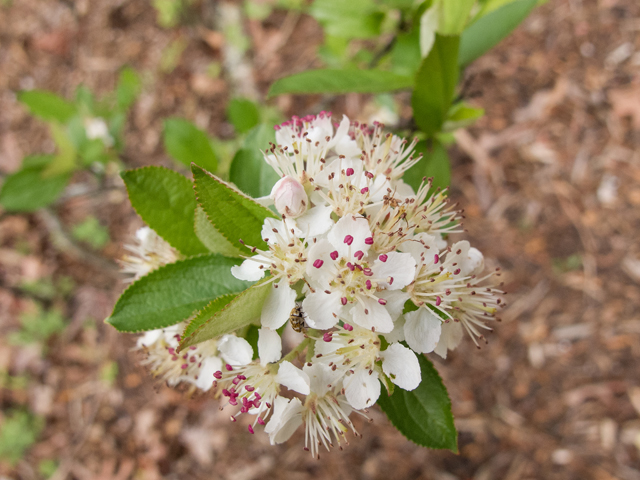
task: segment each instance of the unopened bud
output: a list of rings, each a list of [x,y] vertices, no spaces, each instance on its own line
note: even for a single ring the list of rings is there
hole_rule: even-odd
[[[276,183],[273,188],[271,193],[271,197],[274,201],[277,211],[281,214],[285,215],[290,218],[295,218],[300,216],[306,212],[309,202],[308,198],[303,186],[294,178],[290,176],[285,176]]]

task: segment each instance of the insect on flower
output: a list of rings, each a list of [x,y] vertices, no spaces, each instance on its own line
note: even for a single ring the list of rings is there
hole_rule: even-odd
[[[307,326],[305,321],[306,317],[306,313],[303,310],[301,305],[296,304],[291,311],[289,318],[290,323],[295,332],[301,332],[308,327]]]

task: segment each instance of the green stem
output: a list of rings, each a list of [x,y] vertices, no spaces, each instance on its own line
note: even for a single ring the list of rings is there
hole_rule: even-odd
[[[311,340],[310,338],[305,338],[303,341],[292,350],[284,357],[283,357],[281,361],[290,361],[294,359],[310,344]]]

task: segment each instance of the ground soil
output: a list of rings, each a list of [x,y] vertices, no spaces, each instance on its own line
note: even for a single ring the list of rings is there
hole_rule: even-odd
[[[33,308],[34,299],[18,287],[25,281],[70,276],[76,286],[67,297],[44,301],[63,309],[70,325],[43,350],[13,345],[0,337],[0,371],[30,377],[25,387],[0,389],[2,412],[25,406],[47,420],[39,440],[15,467],[0,463],[0,478],[38,479],[37,466],[44,458],[59,461],[55,479],[330,479],[518,480],[640,479],[640,242],[640,5],[634,0],[552,0],[536,10],[511,37],[466,70],[464,94],[487,111],[485,117],[469,130],[458,133],[458,145],[451,150],[453,165],[452,196],[465,210],[465,236],[484,253],[491,267],[501,267],[509,306],[486,344],[478,351],[468,339],[445,361],[432,357],[450,392],[460,436],[460,453],[428,451],[405,440],[376,407],[370,412],[371,422],[355,419],[362,439],[353,438],[343,451],[323,452],[319,461],[302,451],[300,434],[281,446],[270,446],[265,435],[251,436],[240,422],[232,424],[216,400],[204,394],[190,398],[154,381],[138,363],[133,340],[102,323],[123,287],[114,262],[140,223],[120,187],[64,200],[54,211],[63,229],[91,214],[107,225],[113,240],[95,255],[54,241],[56,231],[46,214],[14,215],[0,212],[0,325],[5,333],[18,329],[20,313]],[[187,117],[219,138],[233,134],[225,119],[225,105],[235,86],[230,82],[205,75],[208,65],[222,60],[222,47],[204,13],[173,29],[158,28],[151,3],[142,0],[66,1],[19,0],[0,5],[0,170],[3,175],[17,169],[23,155],[54,149],[45,127],[16,102],[15,92],[24,88],[45,88],[69,97],[80,82],[101,93],[112,89],[118,69],[127,63],[144,73],[145,90],[130,115],[125,156],[128,166],[159,164],[175,167],[161,147],[161,120],[169,115]],[[255,85],[262,96],[275,78],[318,65],[315,52],[323,34],[312,18],[275,11],[267,20],[248,22]],[[351,94],[345,97],[282,97],[272,103],[288,114],[308,114],[326,108],[358,118],[369,99]],[[177,38],[187,46],[173,69],[160,69],[163,52]],[[79,174],[74,182],[92,185],[90,176]],[[116,365],[118,374],[110,381],[106,373]]]

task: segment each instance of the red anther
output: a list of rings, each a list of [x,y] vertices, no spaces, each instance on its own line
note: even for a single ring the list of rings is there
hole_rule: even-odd
[[[365,244],[369,245],[373,245],[374,241],[373,237],[369,237],[365,239]]]
[[[373,173],[366,171],[365,172],[365,176],[370,179],[373,179],[374,177]]]
[[[315,268],[319,268],[323,266],[324,261],[320,259],[318,259],[314,261],[313,265]]]
[[[386,262],[388,258],[389,257],[385,254],[383,254],[379,256],[379,260],[383,262]]]
[[[372,287],[372,284],[370,280],[367,279],[366,282],[366,287],[369,291]]]
[[[350,176],[354,174],[355,172],[353,168],[347,168],[346,172],[346,176]]]
[[[241,380],[245,380],[247,379],[246,376],[245,376],[241,374],[237,375],[237,379],[238,378]]]
[[[183,370],[188,368],[188,364],[182,364],[181,366],[181,370],[182,368]]]
[[[255,387],[249,386],[251,385],[246,385],[245,388],[248,392],[251,392],[255,390]]]
[[[384,299],[380,298],[379,300],[378,298],[378,303],[383,306],[387,304],[387,301]]]
[[[337,251],[334,251],[330,253],[330,258],[331,256],[332,260],[336,260],[338,258],[339,254]]]
[[[368,192],[369,190],[369,188],[367,187],[365,187],[361,189],[361,194],[364,194]]]
[[[349,235],[346,235],[344,239],[344,243],[350,246],[353,242],[354,239],[353,236]]]
[[[254,434],[254,430],[252,426],[250,425],[248,425],[248,430],[250,434]]]
[[[436,254],[434,256],[434,264],[440,263],[439,262],[439,256],[440,255]]]
[[[354,271],[355,269],[355,267],[351,262],[347,262],[346,266],[351,270],[349,271]]]
[[[346,305],[348,301],[349,300],[345,297],[342,297],[341,300],[342,305]]]
[[[369,268],[368,267],[363,269],[363,274],[366,276],[373,276],[373,271]]]
[[[353,330],[353,326],[349,325],[351,324],[345,323],[343,327],[344,327],[344,329],[348,331],[352,331]]]
[[[170,347],[169,346],[167,350],[170,355],[174,355],[175,353],[175,349]]]
[[[227,364],[226,363],[225,367],[227,371],[232,371],[233,369],[231,365]]]
[[[325,332],[323,336],[323,340],[326,342],[331,342],[332,338],[332,336],[331,332]]]
[[[222,372],[220,371],[216,371],[218,372],[214,372],[213,376],[217,379],[220,380],[222,377]]]
[[[455,270],[454,271],[454,275],[458,275],[461,271],[461,269],[459,268]]]
[[[260,417],[258,417],[257,422],[261,425],[265,425],[265,424],[264,420]]]
[[[389,277],[388,281],[389,285],[392,285],[394,280],[393,277]]]
[[[363,252],[359,250],[354,255],[358,260],[362,260],[363,256],[364,256],[364,252]]]
[[[255,394],[254,392],[254,396],[256,400],[260,400],[261,399],[261,395],[257,392]]]
[[[190,350],[194,350],[198,347],[194,346],[190,346],[190,348],[189,346]]]
[[[442,301],[442,300],[440,296],[436,296],[436,300],[435,304],[436,306],[440,306],[440,305]]]

